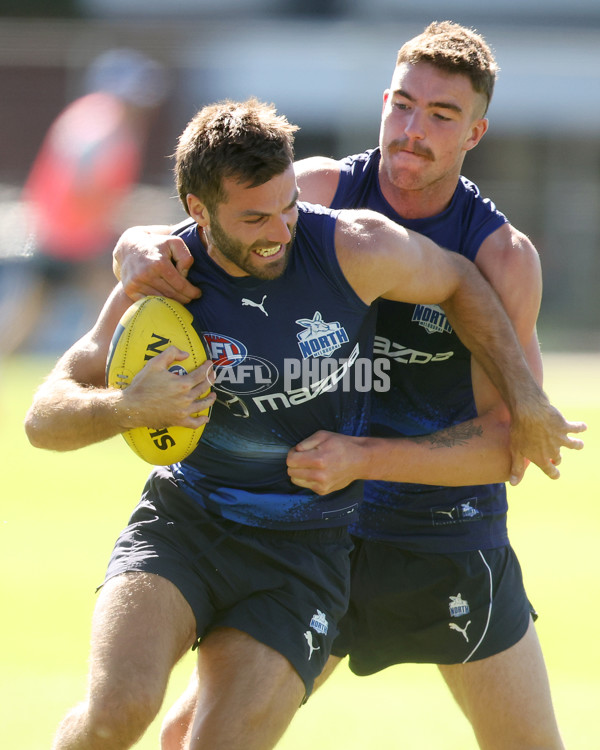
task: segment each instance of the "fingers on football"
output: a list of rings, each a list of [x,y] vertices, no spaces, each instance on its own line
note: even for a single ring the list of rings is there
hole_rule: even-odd
[[[199,367],[189,373],[186,377],[190,382],[192,388],[203,391],[202,393],[209,390],[214,381],[214,375],[213,364],[211,361],[207,361]]]
[[[184,351],[173,345],[169,345],[165,350],[148,361],[146,367],[153,365],[158,369],[162,368],[167,370],[171,364],[177,361],[183,361],[189,357],[189,353]]]

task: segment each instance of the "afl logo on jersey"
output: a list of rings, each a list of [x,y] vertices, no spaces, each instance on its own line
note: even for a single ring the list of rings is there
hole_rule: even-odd
[[[279,374],[277,367],[267,359],[249,354],[246,346],[239,341],[227,336],[213,332],[203,334],[210,357],[213,361],[215,375],[214,388],[225,393],[238,395],[247,395],[260,393],[269,389],[278,380]]]
[[[238,395],[247,395],[260,393],[270,389],[278,379],[279,375],[277,367],[267,359],[247,354],[243,364],[232,366],[224,366],[215,369],[216,378],[214,386],[217,390]]]
[[[218,333],[211,332],[203,334],[208,348],[209,357],[213,360],[215,367],[234,367],[242,363],[246,358],[248,353],[246,347],[240,342],[230,337]]]

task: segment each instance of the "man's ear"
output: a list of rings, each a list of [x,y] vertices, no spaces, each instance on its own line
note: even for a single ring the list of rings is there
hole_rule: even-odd
[[[475,148],[487,131],[489,122],[486,118],[480,118],[472,123],[471,129],[468,137],[465,142],[464,146],[467,151]]]
[[[208,211],[204,203],[196,196],[192,194],[187,194],[186,199],[189,214],[196,222],[199,226],[204,227],[209,226],[209,216]]]

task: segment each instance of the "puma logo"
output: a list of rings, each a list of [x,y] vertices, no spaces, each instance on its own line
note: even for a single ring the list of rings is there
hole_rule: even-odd
[[[442,515],[446,515],[451,518],[453,518],[453,510],[448,511],[440,510],[439,510],[434,511],[438,514]]]
[[[471,623],[470,619],[464,627],[465,628],[462,628],[455,623],[449,623],[449,628],[456,631],[460,632],[464,637],[467,643],[469,642],[469,639],[467,635],[466,631],[468,627]]]
[[[244,297],[241,301],[243,306],[250,306],[255,307],[259,309],[268,317],[268,313],[264,307],[264,303],[267,295],[265,294],[262,299],[260,303],[255,302]]]
[[[309,653],[308,660],[310,660],[312,656],[315,651],[320,650],[320,646],[314,645],[313,640],[313,635],[311,631],[305,631],[304,636],[307,641],[309,648]]]

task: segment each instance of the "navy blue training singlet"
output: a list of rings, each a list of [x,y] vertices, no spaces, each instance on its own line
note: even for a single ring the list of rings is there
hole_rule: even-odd
[[[273,280],[231,276],[211,260],[203,245],[196,224],[188,224],[178,231],[195,258],[188,279],[202,288],[202,297],[188,304],[198,331],[203,335],[215,366],[217,399],[197,450],[172,470],[182,489],[209,511],[244,524],[269,528],[302,529],[344,525],[353,521],[363,494],[363,482],[355,482],[343,490],[322,497],[291,484],[286,471],[286,457],[289,449],[321,428],[356,436],[367,433],[370,396],[353,377],[357,367],[371,356],[375,319],[375,306],[367,306],[347,283],[336,258],[334,235],[337,212],[300,203],[297,230],[288,266],[282,276]]]
[[[427,434],[475,417],[476,411],[471,382],[471,356],[448,324],[442,309],[437,306],[408,304],[380,300],[373,357],[388,360],[391,386],[386,392],[373,392],[371,434],[377,436],[410,436]],[[392,540],[409,550],[451,552],[496,547],[507,543],[506,520],[507,507],[505,486],[501,484],[458,488],[373,481],[365,483],[365,497],[358,522],[352,526],[353,533],[364,538]],[[335,208],[369,208],[410,229],[425,235],[440,245],[473,261],[483,240],[507,221],[490,200],[483,199],[473,183],[461,177],[450,205],[440,214],[423,219],[409,220],[403,218],[391,207],[381,192],[378,177],[380,151],[376,149],[343,159],[338,188],[331,205]]]

